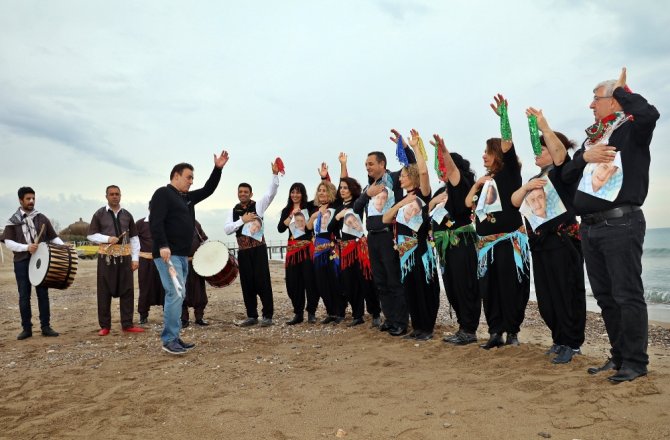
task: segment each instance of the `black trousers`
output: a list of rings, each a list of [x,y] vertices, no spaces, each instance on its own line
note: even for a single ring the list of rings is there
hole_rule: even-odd
[[[541,243],[531,245],[533,260],[533,273],[539,311],[543,319],[551,331],[554,344],[569,346],[577,350],[583,343],[585,338],[586,308],[584,272],[584,261],[579,240],[553,233],[549,233],[541,239]]]
[[[139,264],[138,275],[139,295],[137,309],[140,317],[148,317],[151,305],[163,305],[164,301],[165,293],[161,283],[160,276],[153,260],[140,257]]]
[[[97,300],[99,324],[101,328],[111,328],[111,307],[112,297],[118,297],[119,301],[121,322],[123,328],[133,327],[134,297],[134,282],[130,256],[110,258],[109,265],[106,256],[99,256],[97,268]]]
[[[260,297],[262,306],[262,316],[265,318],[272,318],[274,310],[273,307],[273,297],[266,244],[238,251],[238,257],[239,273],[241,285],[247,316],[253,318],[258,318],[257,303],[257,296]]]
[[[643,244],[646,230],[646,221],[642,211],[636,211],[619,218],[609,220],[593,225],[581,224],[582,247],[591,288],[601,310],[611,346],[612,361],[617,365],[630,368],[638,372],[646,372],[648,363],[647,347],[648,343],[648,318],[643,286],[641,277]]]
[[[15,278],[16,278],[19,296],[19,307],[21,318],[21,324],[23,329],[31,331],[32,327],[31,293],[32,287],[29,278],[29,271],[30,259],[25,259],[14,263]],[[45,327],[50,326],[50,305],[47,287],[35,287],[37,297],[40,323],[41,327]]]
[[[323,300],[328,316],[332,316],[343,317],[346,306],[346,301],[343,296],[337,268],[334,260],[330,259],[329,255],[321,255],[314,260],[314,276],[315,286],[319,296]]]
[[[341,272],[340,277],[343,294],[345,301],[343,302],[342,313],[343,317],[347,300],[351,305],[353,318],[363,318],[366,303],[368,313],[374,317],[378,317],[381,312],[381,307],[379,303],[379,298],[377,294],[377,287],[372,279],[368,280],[364,276],[358,261],[356,261]]]
[[[428,333],[432,333],[435,325],[440,302],[440,289],[437,272],[434,267],[426,279],[426,272],[420,256],[417,251],[415,267],[404,277],[403,286],[408,305],[413,329]]]
[[[449,246],[441,258],[442,268],[442,275],[448,301],[454,309],[460,329],[469,333],[476,333],[479,323],[482,305],[477,278],[477,267],[478,267],[476,246],[475,242],[465,243],[464,239],[456,246]]]
[[[301,262],[287,266],[285,270],[285,278],[287,293],[292,303],[294,314],[302,316],[305,309],[310,314],[315,314],[318,306],[319,299],[319,295],[314,285],[314,269],[312,259],[307,255]]]
[[[515,263],[513,245],[510,240],[502,240],[493,247],[493,254],[488,256],[488,268],[486,274],[479,281],[480,291],[483,302],[484,311],[489,329],[489,333],[518,333],[524,318],[529,296],[530,287],[528,269],[525,274],[517,274],[517,268]]]
[[[368,243],[370,258],[374,281],[377,287],[382,310],[388,324],[395,326],[408,327],[409,314],[403,287],[400,280],[400,266],[398,254],[394,248],[393,233],[389,232],[370,233],[368,237]]]

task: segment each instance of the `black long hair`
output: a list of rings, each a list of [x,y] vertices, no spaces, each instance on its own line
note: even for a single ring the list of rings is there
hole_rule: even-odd
[[[289,190],[289,194],[288,196],[287,203],[284,209],[287,210],[291,210],[293,206],[293,202],[290,195],[294,189],[298,189],[301,194],[301,198],[300,207],[302,209],[306,208],[308,203],[308,198],[305,185],[299,182],[294,182],[291,186]]]
[[[475,172],[471,169],[471,165],[469,161],[461,156],[459,153],[452,152],[450,155],[456,166],[459,170],[462,176],[466,178],[471,184],[475,182]]]
[[[356,179],[349,177],[342,177],[339,182],[345,182],[347,185],[352,197],[351,201],[355,201],[361,194],[362,188],[360,184]],[[343,201],[339,189],[339,185],[338,187],[336,196],[336,200]]]

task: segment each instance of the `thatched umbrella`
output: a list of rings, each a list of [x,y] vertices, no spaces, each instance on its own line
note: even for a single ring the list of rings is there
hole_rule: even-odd
[[[60,231],[59,236],[63,239],[68,241],[77,240],[85,240],[88,233],[89,223],[85,222],[80,218],[79,220],[71,224],[66,228]]]

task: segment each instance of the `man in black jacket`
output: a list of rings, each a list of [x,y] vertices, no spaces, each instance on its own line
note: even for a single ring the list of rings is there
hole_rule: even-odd
[[[593,91],[594,96],[590,106],[595,116],[595,124],[585,130],[588,136],[580,150],[575,153],[573,160],[564,166],[563,179],[567,184],[580,181],[573,205],[577,214],[581,216],[581,236],[583,253],[592,290],[600,308],[611,345],[611,357],[603,366],[589,368],[588,373],[595,374],[603,371],[618,370],[607,379],[615,383],[632,380],[647,373],[648,358],[647,347],[648,317],[641,274],[642,270],[641,258],[646,225],[641,207],[647,195],[649,183],[650,145],[659,112],[641,96],[630,91],[626,84],[626,69],[623,68],[618,80],[600,82]],[[599,191],[593,191],[592,181],[595,168],[602,163],[616,164],[619,169]]]
[[[222,169],[228,161],[228,153],[224,150],[219,157],[214,155],[214,168],[204,187],[193,191],[188,191],[193,182],[193,166],[187,163],[181,163],[174,166],[170,176],[170,184],[156,190],[150,202],[152,209],[150,220],[151,234],[153,238],[153,255],[165,292],[164,317],[164,328],[161,335],[164,350],[171,354],[183,354],[196,345],[181,340],[179,334],[181,327],[180,318],[185,291],[185,283],[188,272],[188,256],[191,248],[195,223],[194,205],[212,195],[219,183]]]

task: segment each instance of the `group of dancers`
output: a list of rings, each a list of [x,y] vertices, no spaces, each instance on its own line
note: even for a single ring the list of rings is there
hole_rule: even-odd
[[[625,67],[618,78],[597,84],[591,105],[596,122],[586,130],[587,138],[571,158],[575,143],[550,127],[541,110],[526,109],[538,173],[523,184],[520,163],[512,137],[506,98],[498,93],[491,106],[500,123],[500,136],[486,140],[482,157],[485,173],[477,179],[468,160],[447,148],[440,135],[432,135],[433,152],[429,155],[418,131],[413,130],[406,139],[393,129],[391,138],[401,169],[390,172],[386,153],[372,150],[366,157],[367,183],[364,187],[348,173],[346,153],[339,153],[340,175],[337,187],[331,180],[326,163],[319,168],[320,182],[311,201],[304,183],[292,183],[277,228],[280,233],[288,232],[285,272],[286,288],[293,307],[293,317],[285,324],[292,325],[317,322],[317,307],[322,299],[327,313],[321,324],[341,323],[350,304],[353,326],[364,324],[365,309],[372,317],[372,325],[391,335],[422,341],[432,339],[440,302],[440,276],[457,319],[459,330],[443,339],[447,344],[464,345],[476,343],[482,304],[490,337],[479,347],[486,349],[519,344],[519,334],[529,297],[531,261],[540,313],[552,334],[553,345],[547,351],[555,364],[569,363],[584,342],[586,313],[584,262],[610,338],[612,357],[602,366],[588,369],[590,374],[613,370],[608,379],[618,384],[647,374],[647,318],[641,278],[641,257],[645,226],[641,208],[648,191],[649,147],[659,113],[644,98],[627,88]],[[215,168],[203,189],[188,191],[193,181],[193,166],[182,162],[172,170],[170,184],[157,190],[152,199],[149,224],[153,242],[151,250],[142,249],[143,257],[154,262],[165,294],[163,350],[181,355],[195,346],[180,339],[179,330],[189,322],[181,314],[189,257],[206,236],[195,225],[194,205],[214,192],[229,154],[214,157]],[[239,183],[237,204],[224,224],[226,234],[236,234],[241,282],[247,317],[239,326],[258,325],[257,296],[262,301],[262,326],[273,325],[273,298],[263,228],[263,216],[276,194],[283,165],[279,159],[271,164],[273,177],[267,193],[256,203],[249,183]],[[120,285],[128,286],[126,276],[110,270],[110,260],[127,257],[119,267],[137,268],[140,250],[136,224],[119,209],[120,189],[113,185],[107,188],[108,206],[95,213],[88,238],[105,245],[98,264],[98,296],[101,336],[110,333],[109,303]],[[25,260],[34,250],[33,240],[36,224],[45,221],[30,211],[35,197],[25,199],[26,188],[19,195],[21,206],[5,229],[5,242],[15,253],[24,338],[30,336],[29,288],[26,296]],[[132,322],[132,295],[120,304],[124,331],[139,332]],[[42,331],[47,336],[56,336],[43,312],[44,293],[38,290]],[[429,159],[442,185],[434,191],[429,181]],[[140,310],[142,324],[146,322],[147,307]],[[50,228],[45,238],[58,239]],[[195,321],[205,325],[201,312]]]

